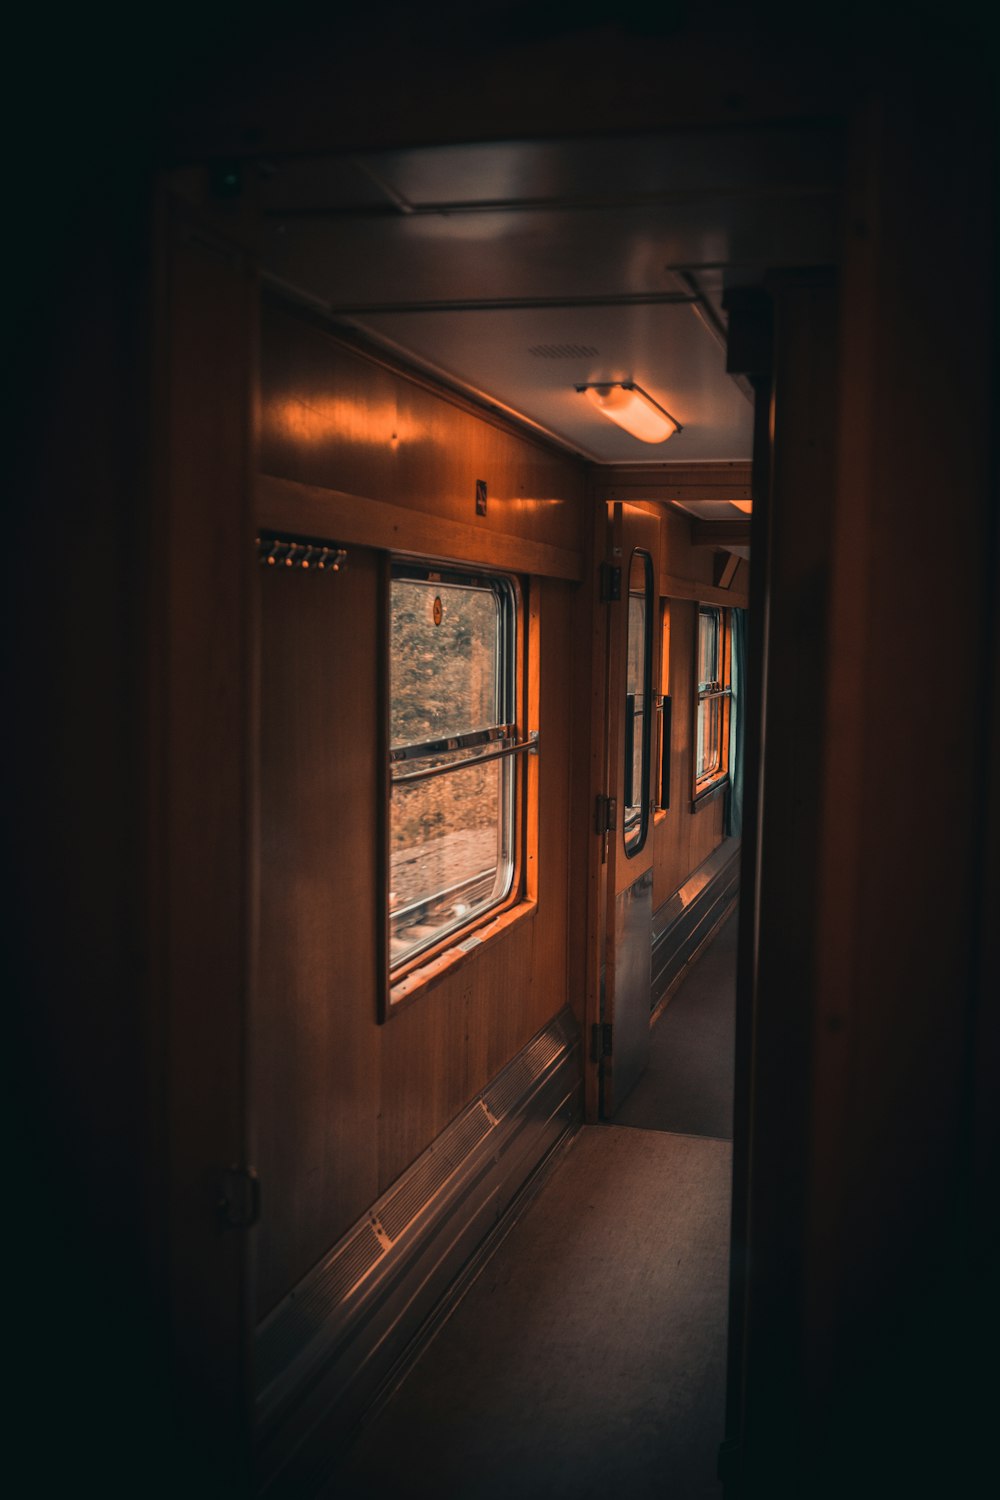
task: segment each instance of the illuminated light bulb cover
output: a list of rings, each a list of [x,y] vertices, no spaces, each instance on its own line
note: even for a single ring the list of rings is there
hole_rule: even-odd
[[[639,440],[648,443],[661,443],[682,429],[681,424],[639,387],[631,382],[589,383],[575,388],[584,394],[594,408]]]

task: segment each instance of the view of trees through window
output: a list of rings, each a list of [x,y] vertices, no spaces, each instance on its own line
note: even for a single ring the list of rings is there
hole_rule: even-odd
[[[390,831],[390,959],[394,966],[505,897],[512,875],[512,772],[510,759],[481,760],[495,748],[514,712],[511,676],[513,609],[509,585],[432,572],[412,577],[399,570],[392,580],[390,599],[390,736],[393,755]]]
[[[499,598],[492,589],[446,585],[438,580],[394,579],[391,594],[391,662],[390,739],[393,746],[409,746],[488,727],[498,721],[498,675]]]
[[[723,682],[722,612],[718,609],[701,606],[698,619],[698,695],[696,763],[696,781],[720,773],[724,763],[722,739],[724,699],[728,692]]]

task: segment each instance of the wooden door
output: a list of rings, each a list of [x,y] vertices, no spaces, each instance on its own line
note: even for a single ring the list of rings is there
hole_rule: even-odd
[[[617,503],[609,508],[608,622],[607,763],[607,898],[601,1040],[601,1111],[610,1119],[647,1066],[649,1045],[653,859],[653,747],[657,588],[656,573],[659,545],[659,517],[636,507]]]

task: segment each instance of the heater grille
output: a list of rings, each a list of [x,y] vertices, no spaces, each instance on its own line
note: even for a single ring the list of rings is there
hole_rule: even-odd
[[[395,1241],[424,1208],[428,1207],[462,1159],[489,1133],[491,1122],[481,1102],[477,1102],[467,1116],[455,1122],[451,1130],[438,1140],[404,1177],[401,1185],[377,1209],[378,1220],[388,1237]]]
[[[318,1475],[328,1476],[332,1440],[350,1439],[363,1415],[390,1376],[394,1379],[432,1327],[460,1273],[484,1253],[500,1217],[528,1191],[533,1176],[572,1130],[580,1109],[579,1027],[567,1006],[510,1061],[263,1321],[256,1336],[256,1456],[261,1496],[318,1494]]]
[[[323,1327],[348,1294],[355,1290],[382,1258],[385,1252],[370,1221],[367,1217],[279,1307],[265,1322],[258,1335],[256,1355],[258,1380],[261,1389],[266,1388]]]
[[[529,1092],[536,1081],[566,1046],[562,1036],[544,1033],[539,1036],[516,1058],[512,1061],[484,1096],[486,1107],[493,1119],[499,1122],[506,1118],[520,1098]]]

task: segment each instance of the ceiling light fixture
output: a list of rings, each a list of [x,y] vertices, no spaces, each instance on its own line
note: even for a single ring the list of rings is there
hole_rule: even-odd
[[[665,441],[675,433],[683,430],[681,424],[633,381],[621,382],[596,382],[576,386],[577,392],[584,394],[594,408],[638,439],[647,443],[657,443]]]

